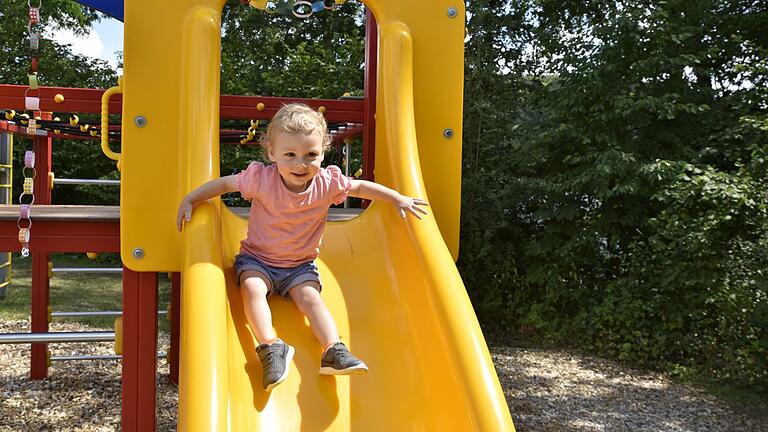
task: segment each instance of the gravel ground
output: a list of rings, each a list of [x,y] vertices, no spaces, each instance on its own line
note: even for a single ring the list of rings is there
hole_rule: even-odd
[[[754,408],[751,413],[737,412],[720,400],[700,390],[673,382],[659,374],[634,370],[606,360],[556,351],[504,347],[491,349],[494,362],[518,432],[604,431],[737,432],[749,432],[768,431],[768,413],[761,414]]]
[[[492,355],[518,432],[603,431],[732,431],[737,432],[768,431],[766,419],[735,412],[719,400],[698,390],[671,382],[660,375],[632,370],[604,360],[560,352],[503,347],[491,349]],[[0,344],[0,432],[39,431],[119,431],[120,417],[120,365],[116,361],[58,362],[49,370],[50,378],[42,381],[28,381],[29,350],[19,346]],[[158,431],[175,430],[177,396],[175,387],[168,383],[168,364],[160,359],[158,375]],[[113,348],[111,343],[51,345],[53,355],[86,354],[111,354]],[[29,321],[0,321],[0,333],[29,331]],[[99,329],[68,323],[53,323],[51,331],[95,331]],[[163,352],[168,345],[168,337],[161,336],[158,349]]]
[[[116,361],[55,362],[49,369],[49,380],[32,381],[28,379],[30,355],[29,345],[0,345],[0,428],[0,432],[83,431],[118,431],[120,423],[121,399],[120,363]],[[158,431],[175,431],[177,398],[176,387],[168,382],[169,366],[161,358],[158,362]],[[114,343],[49,344],[52,355],[75,355],[114,354]],[[30,326],[28,321],[0,321],[0,333],[30,332]],[[112,331],[70,323],[53,323],[50,331]],[[158,351],[166,351],[170,339],[162,334],[158,342]]]

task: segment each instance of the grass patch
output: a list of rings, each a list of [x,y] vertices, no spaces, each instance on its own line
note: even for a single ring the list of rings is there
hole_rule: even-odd
[[[67,273],[65,274],[54,274],[50,281],[50,305],[54,311],[71,312],[78,311],[122,311],[122,276],[118,274],[101,274]],[[13,320],[30,318],[31,304],[31,258],[23,258],[17,254],[13,254],[12,281],[8,286],[6,298],[0,300],[0,319]],[[94,260],[90,260],[83,254],[50,254],[50,260],[56,267],[70,267],[79,268],[106,267],[113,268],[122,266],[118,254],[102,254]],[[76,318],[54,318],[54,322],[76,322],[101,327],[114,327],[114,317],[78,317]],[[158,310],[166,310],[170,302],[170,284],[167,274],[161,272],[158,279]],[[158,331],[169,332],[169,325],[165,317],[158,320]]]

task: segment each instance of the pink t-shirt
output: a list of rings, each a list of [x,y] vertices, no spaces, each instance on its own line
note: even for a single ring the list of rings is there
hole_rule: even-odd
[[[266,165],[253,161],[237,178],[238,188],[244,198],[252,201],[249,216],[247,238],[241,242],[240,252],[253,255],[268,265],[281,268],[294,267],[306,262],[314,260],[317,256],[329,207],[344,201],[351,187],[351,180],[342,174],[338,166],[329,166],[320,170],[305,191],[298,193],[290,191],[283,182],[275,164]]]

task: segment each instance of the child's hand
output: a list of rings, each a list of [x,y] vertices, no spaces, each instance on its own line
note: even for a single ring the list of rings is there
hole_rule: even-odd
[[[188,222],[191,220],[192,210],[193,210],[193,206],[187,199],[183,199],[180,205],[177,212],[177,220],[176,222],[178,231],[181,232],[185,221]]]
[[[399,195],[396,201],[396,203],[399,212],[402,218],[406,218],[406,211],[419,219],[423,219],[421,214],[428,214],[428,212],[420,206],[430,206],[426,201],[419,198],[414,198],[402,195]]]

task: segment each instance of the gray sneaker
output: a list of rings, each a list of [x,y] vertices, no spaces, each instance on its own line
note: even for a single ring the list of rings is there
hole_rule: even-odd
[[[338,342],[328,349],[321,359],[321,366],[319,373],[325,375],[350,375],[354,374],[358,375],[368,373],[368,366],[362,361],[350,353],[345,345],[341,342]]]
[[[278,339],[271,344],[262,344],[257,347],[256,351],[262,364],[263,370],[263,386],[266,391],[270,391],[276,386],[281,383],[287,378],[289,370],[289,366],[295,351],[293,347],[284,343],[282,340]]]

